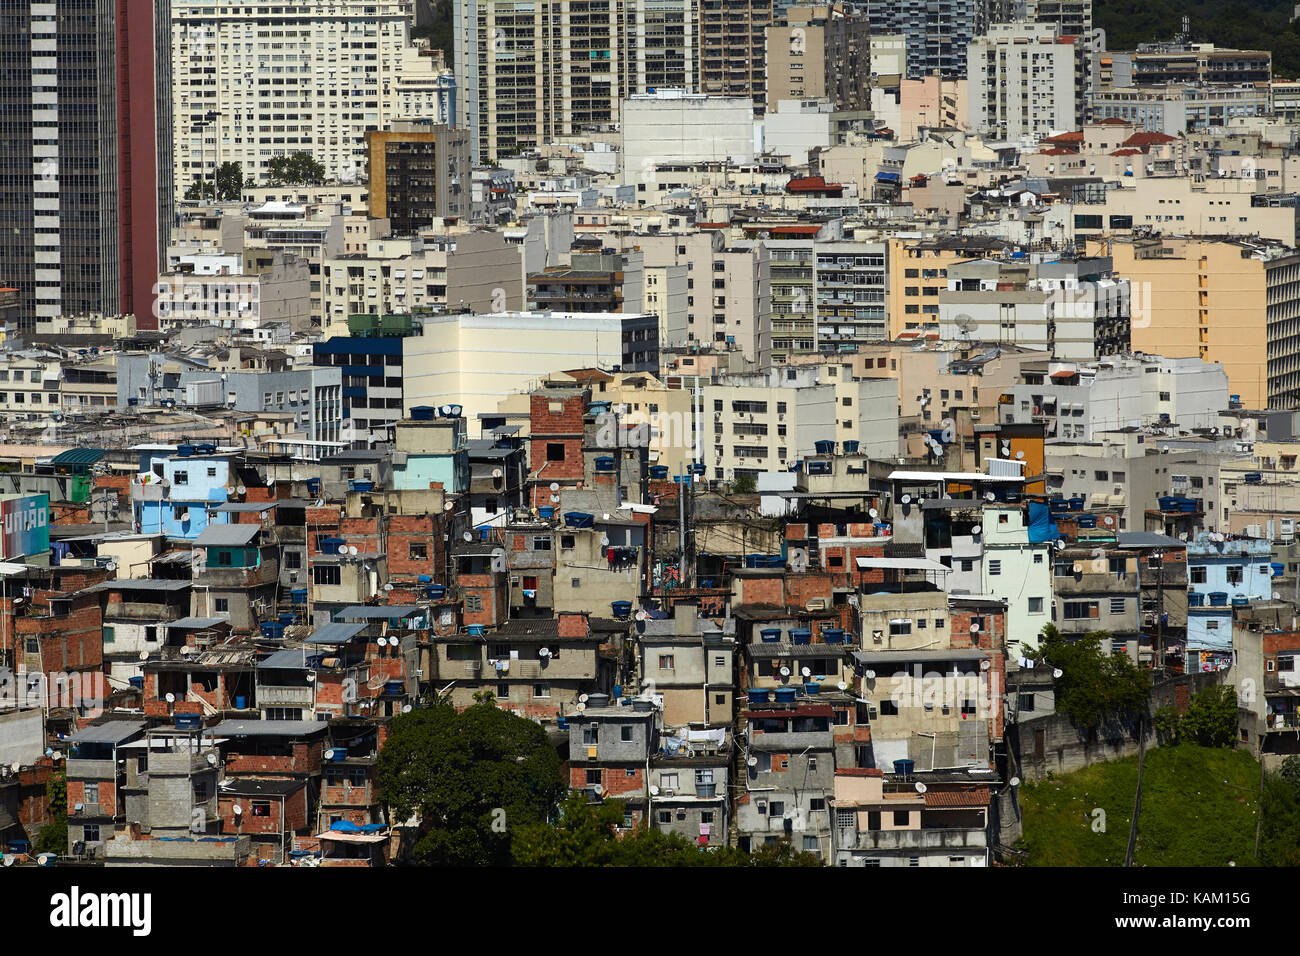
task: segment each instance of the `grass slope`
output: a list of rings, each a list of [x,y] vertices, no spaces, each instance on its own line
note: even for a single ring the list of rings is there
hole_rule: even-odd
[[[1148,749],[1145,762],[1143,792],[1134,863],[1138,866],[1225,866],[1232,860],[1239,866],[1252,865],[1260,765],[1245,751],[1205,748],[1185,745]],[[1024,842],[1029,866],[1122,866],[1130,828],[1137,777],[1137,757],[1099,763],[1089,768],[1022,787],[1020,796],[1024,821]],[[1095,808],[1104,810],[1105,832],[1094,831]]]

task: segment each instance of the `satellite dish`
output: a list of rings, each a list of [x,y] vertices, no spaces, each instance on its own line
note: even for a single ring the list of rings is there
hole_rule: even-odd
[[[1060,668],[1053,669],[1053,678],[1059,678],[1063,676],[1063,672]]]
[[[602,547],[607,547],[610,542],[608,536],[602,535],[600,542]]]
[[[915,789],[917,793],[924,794],[928,789],[925,783],[919,781],[915,783]]]
[[[494,478],[503,478],[503,470],[500,468],[493,468],[491,475]]]
[[[338,554],[343,555],[348,555],[348,546],[344,545],[340,545],[338,548]]]
[[[21,762],[15,761],[9,768],[15,773],[21,772],[22,766]]]
[[[875,671],[870,669],[865,672],[865,677],[870,680],[875,679],[876,675]]]
[[[576,711],[581,712],[586,709],[586,703],[578,703],[576,706]]]
[[[758,763],[758,757],[751,755],[747,758],[746,762],[748,766],[756,766]]]
[[[233,807],[233,813],[237,816],[241,815],[243,811],[241,804],[236,803]]]
[[[1017,776],[1012,776],[1008,782],[1010,786],[1014,787],[1018,787],[1020,784],[1020,778]]]
[[[789,667],[782,666],[779,672],[782,677],[789,677],[791,673]]]
[[[206,758],[209,765],[214,766],[217,764],[218,760],[216,753],[208,753]]]
[[[387,592],[394,590],[394,585],[390,582],[385,584],[383,589]]]
[[[972,623],[969,629],[972,634],[980,633],[980,626],[976,623]]]
[[[173,692],[169,692],[165,695],[165,699],[169,704],[175,702],[175,696]]]
[[[412,704],[407,704],[403,706],[402,711],[403,713],[407,713],[411,712],[412,708]]]
[[[985,500],[991,502],[996,500],[996,496],[994,492],[990,491],[987,491],[984,496]]]
[[[972,527],[972,534],[977,536],[982,533],[982,525],[977,524]]]
[[[358,555],[358,548],[355,546],[349,546],[348,551],[349,555],[354,556]]]
[[[451,409],[450,405],[443,405],[439,407],[440,413],[444,416],[450,416],[451,412]]]
[[[553,494],[549,496],[549,500],[553,503],[559,503],[561,497],[557,494]]]
[[[12,866],[16,858],[11,854],[9,855],[5,855],[3,859],[3,865],[6,867]]]
[[[449,500],[444,502],[444,511],[451,511],[454,507],[454,502]]]
[[[384,636],[380,636],[377,640],[377,645],[381,647],[387,646],[388,642],[388,638]]]
[[[1025,453],[1022,451],[1018,451],[1014,454],[1017,460],[1023,460],[1025,457]]]
[[[837,684],[837,689],[841,691],[846,691],[848,686],[846,682],[841,680]]]
[[[869,516],[873,518],[873,519],[878,517],[878,510],[872,507],[869,511]]]
[[[557,492],[561,489],[557,482],[551,482],[549,488],[550,492]]]
[[[463,540],[467,542],[471,542],[474,536],[471,532],[467,531],[462,534]]]
[[[1076,574],[1082,573],[1083,569],[1082,563],[1078,562],[1075,562],[1072,567],[1073,572]]]
[[[806,678],[811,676],[811,672],[810,668],[806,667],[801,668],[801,674]]]
[[[910,494],[903,494],[900,500],[902,504],[906,504],[910,503],[911,499]]]
[[[110,572],[115,572],[118,566],[116,562],[110,561],[106,566],[106,570]]]
[[[237,492],[240,496],[245,495],[247,490],[245,486],[241,485],[237,487]]]
[[[651,796],[658,796],[659,792],[659,788],[653,785],[649,788],[649,792]]]
[[[980,662],[980,666],[981,670],[989,670],[991,666],[991,662],[986,659]]]
[[[1066,542],[1062,539],[1057,539],[1054,543],[1055,548],[1059,551],[1062,550],[1066,547]]]
[[[589,700],[589,695],[585,693],[579,695],[579,702],[585,703]]]
[[[139,651],[139,659],[143,661],[148,659],[149,655],[147,651]]]
[[[644,621],[648,619],[648,613],[644,610],[638,610],[635,615],[635,619],[638,621]]]
[[[550,651],[548,647],[541,647],[539,650],[539,656],[544,658],[550,656]]]

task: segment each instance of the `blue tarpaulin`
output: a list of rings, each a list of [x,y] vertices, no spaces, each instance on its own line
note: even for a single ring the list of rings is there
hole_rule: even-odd
[[[1056,524],[1052,519],[1047,503],[1029,501],[1029,519],[1028,538],[1031,543],[1042,543],[1056,540],[1059,536]]]

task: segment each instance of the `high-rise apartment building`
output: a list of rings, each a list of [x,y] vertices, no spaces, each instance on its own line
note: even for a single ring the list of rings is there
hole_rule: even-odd
[[[766,105],[769,112],[775,111],[781,100],[828,98],[838,109],[852,111],[869,109],[870,44],[867,20],[853,7],[842,4],[789,7],[783,22],[766,29]]]
[[[540,0],[525,4],[507,0],[457,0],[453,8],[457,115],[470,131],[473,162],[489,162],[583,130],[608,129],[620,122],[620,102],[628,95],[665,88],[693,90],[697,87],[695,0],[632,0],[618,4],[598,4],[580,0]]]
[[[765,53],[766,29],[775,22],[775,0],[699,0],[698,54],[699,70],[699,92],[716,95],[749,96],[754,100],[756,112],[762,113],[767,102]]]
[[[0,175],[5,194],[0,203],[0,284],[18,289],[17,326],[32,329],[38,318],[136,313],[141,328],[155,328],[151,299],[171,213],[170,190],[158,189],[158,171],[170,166],[170,137],[168,117],[170,54],[166,34],[168,0],[54,0],[34,3],[5,0],[0,4],[0,62],[5,63],[5,81],[0,91]]]
[[[1076,126],[1077,82],[1083,79],[1076,69],[1079,59],[1074,37],[1060,36],[1056,26],[1044,24],[991,24],[988,34],[974,39],[968,48],[968,119],[970,128],[990,138],[1017,141],[1073,130]]]
[[[442,121],[449,99],[436,57],[414,55],[410,32],[412,0],[304,0],[296,4],[217,5],[209,0],[171,0],[171,40],[173,52],[174,188],[179,195],[199,180],[209,181],[223,162],[240,163],[243,179],[264,182],[271,159],[305,151],[324,166],[329,180],[352,181],[364,168],[367,130],[385,128],[397,117]]]
[[[431,226],[435,218],[468,218],[471,211],[471,176],[468,135],[465,131],[426,122],[399,121],[389,130],[368,132],[369,213],[372,218],[389,218],[393,235],[408,236]]]
[[[901,34],[906,37],[906,78],[917,79],[936,72],[945,77],[965,78],[967,66],[966,50],[972,39],[985,32],[988,20],[988,0],[867,0],[865,8],[872,35]]]

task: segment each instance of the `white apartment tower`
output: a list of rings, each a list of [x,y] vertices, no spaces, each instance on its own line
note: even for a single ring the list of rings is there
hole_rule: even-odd
[[[244,178],[262,184],[271,158],[304,150],[325,166],[327,179],[349,182],[365,175],[366,129],[385,129],[394,119],[415,118],[450,123],[451,75],[439,71],[433,57],[417,55],[410,37],[414,0],[298,0],[294,3],[217,4],[214,0],[171,0],[175,188],[179,196],[202,174],[209,182],[219,164],[240,162]]]
[[[1061,36],[1057,27],[1050,24],[1016,23],[991,25],[986,35],[973,39],[967,50],[968,105],[970,127],[988,137],[1014,142],[1077,128],[1077,84],[1083,80],[1077,68],[1077,37]]]

